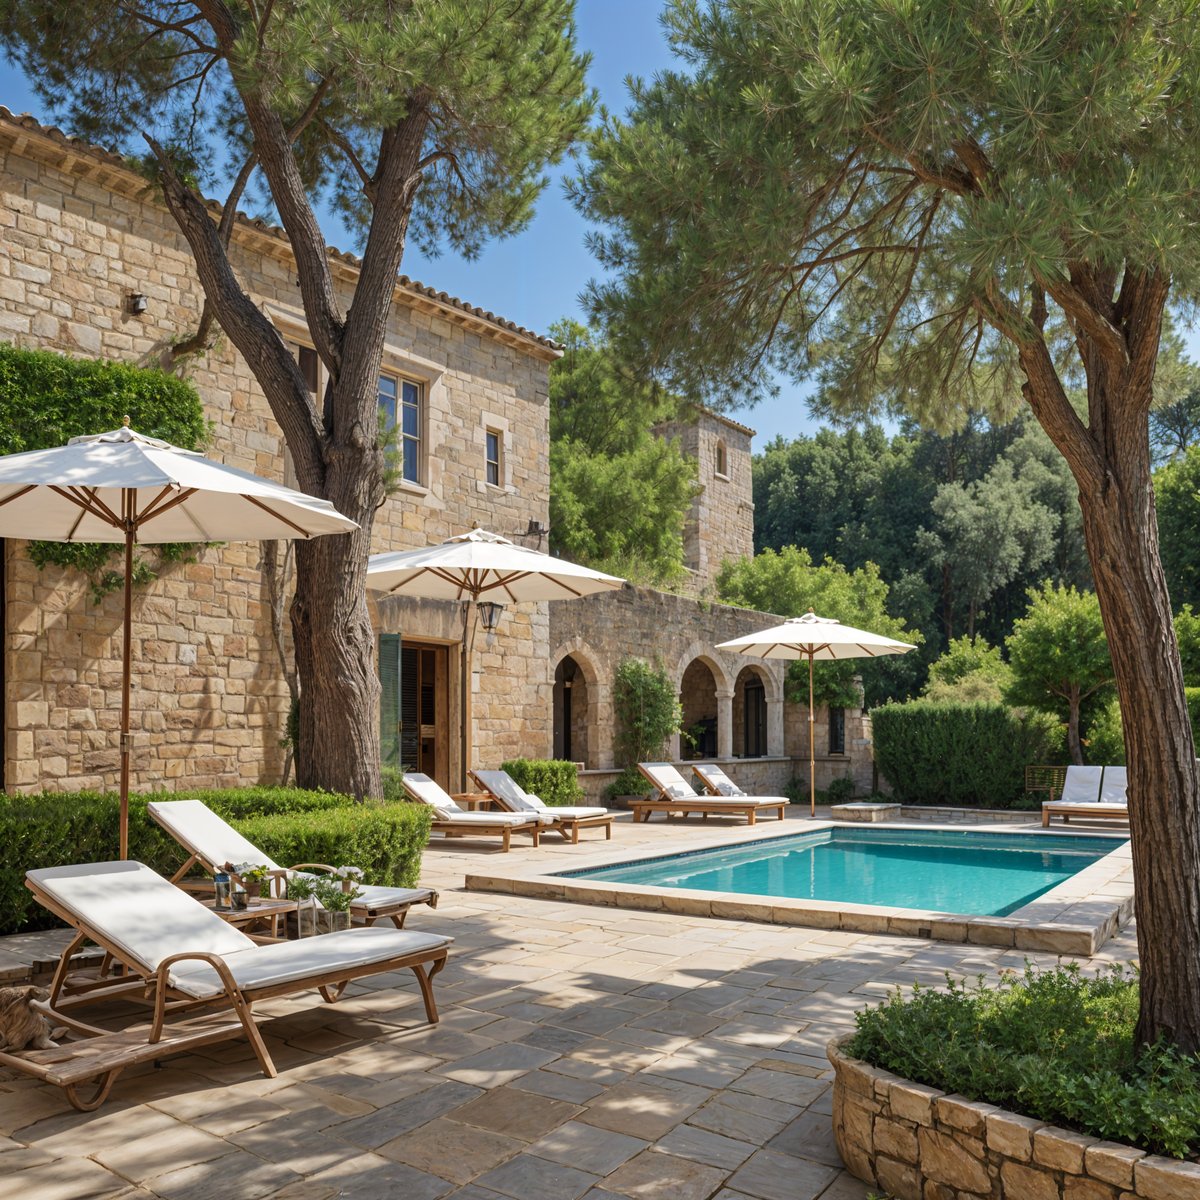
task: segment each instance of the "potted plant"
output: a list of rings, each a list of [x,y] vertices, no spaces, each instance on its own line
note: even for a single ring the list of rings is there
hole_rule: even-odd
[[[354,900],[363,893],[353,885],[352,879],[344,879],[335,874],[318,878],[314,883],[315,899],[320,907],[317,913],[317,927],[320,932],[334,932],[350,928],[350,908]]]
[[[225,868],[243,888],[248,898],[252,899],[265,895],[269,896],[271,871],[265,864],[255,864],[247,862],[238,864],[227,863]]]
[[[341,866],[333,869],[332,876],[340,881],[342,891],[348,893],[361,894],[358,890],[356,884],[363,879],[363,872],[361,868],[350,866]]]
[[[319,903],[316,891],[317,879],[311,876],[299,874],[288,877],[286,885],[286,899],[297,902],[297,936],[301,938],[315,935],[317,931],[317,920],[316,915]]]

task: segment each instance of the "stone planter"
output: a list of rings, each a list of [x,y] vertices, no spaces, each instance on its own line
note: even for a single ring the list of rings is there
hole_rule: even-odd
[[[905,1080],[841,1053],[849,1035],[830,1041],[826,1051],[835,1071],[833,1118],[836,1144],[849,1172],[898,1200],[1119,1200],[1200,1200],[1200,1165],[1148,1154],[1129,1146],[1083,1135]]]

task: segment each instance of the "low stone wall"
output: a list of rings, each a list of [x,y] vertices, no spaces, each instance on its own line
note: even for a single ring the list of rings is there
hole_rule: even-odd
[[[1151,1155],[1126,1145],[1077,1134],[1036,1120],[910,1082],[842,1054],[843,1037],[830,1042],[827,1052],[835,1071],[833,1123],[838,1150],[851,1174],[899,1200],[1122,1200],[1200,1200],[1200,1164]]]

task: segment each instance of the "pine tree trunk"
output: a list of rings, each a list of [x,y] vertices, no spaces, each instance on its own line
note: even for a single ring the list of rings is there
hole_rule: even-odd
[[[297,544],[296,590],[291,609],[296,665],[300,681],[299,736],[296,752],[297,785],[344,792],[359,798],[381,795],[378,705],[380,686],[376,669],[375,637],[365,596],[365,576],[374,512],[373,492],[369,480],[376,477],[375,451],[366,449],[360,454],[346,447],[328,473],[329,496],[341,512],[359,522],[360,529],[351,534],[318,538]]]
[[[1134,488],[1109,479],[1094,495],[1081,492],[1084,530],[1112,658],[1123,722],[1129,778],[1129,809],[1135,875],[1141,999],[1137,1038],[1143,1044],[1165,1037],[1187,1052],[1200,1050],[1200,822],[1196,759],[1168,593],[1160,560],[1147,444],[1145,469]]]
[[[1078,688],[1073,688],[1068,699],[1069,710],[1067,739],[1068,743],[1068,750],[1072,764],[1083,765],[1083,759],[1080,729],[1080,710],[1081,704]]]

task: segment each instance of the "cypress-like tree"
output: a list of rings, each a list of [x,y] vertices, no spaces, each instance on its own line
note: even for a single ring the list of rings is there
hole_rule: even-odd
[[[558,161],[587,124],[592,102],[575,42],[572,0],[347,0],[75,0],[70,4],[32,0],[0,5],[0,45],[23,66],[38,93],[74,134],[151,155],[167,206],[191,249],[206,299],[201,334],[214,318],[253,371],[283,432],[303,490],[328,499],[360,526],[357,533],[299,543],[292,626],[301,693],[296,775],[300,783],[364,795],[380,793],[374,638],[365,596],[365,572],[374,514],[386,496],[387,468],[378,417],[378,380],[385,331],[407,239],[429,250],[445,243],[469,255],[487,238],[509,234],[528,224],[547,164]],[[259,189],[290,239],[308,331],[329,383],[315,404],[298,365],[238,274],[227,248],[233,213],[246,188]],[[324,198],[361,236],[361,268],[348,306],[338,294],[314,206]],[[215,223],[199,188],[218,179],[230,182],[223,221]]]
[[[578,189],[582,207],[611,229],[594,243],[610,276],[593,291],[624,360],[640,359],[687,395],[696,387],[737,395],[770,368],[819,374],[825,404],[844,413],[900,409],[947,428],[972,408],[998,415],[1021,397],[1072,469],[1125,724],[1141,970],[1140,1040],[1167,1038],[1189,1051],[1200,1049],[1200,787],[1168,594],[1158,551],[1147,422],[1166,312],[1200,294],[1200,6],[1193,0],[819,0],[674,0],[667,28],[687,68],[635,87],[631,112],[609,120]],[[1086,392],[1078,411],[1067,390],[1078,382]]]

